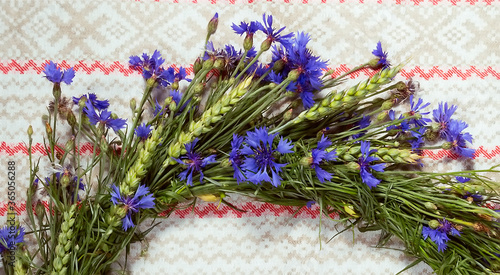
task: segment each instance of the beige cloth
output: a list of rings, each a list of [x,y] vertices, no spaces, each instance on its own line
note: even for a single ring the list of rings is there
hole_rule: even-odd
[[[20,0],[13,2],[2,2],[0,15],[0,117],[2,128],[0,132],[0,157],[5,168],[8,160],[16,162],[17,202],[25,201],[25,189],[28,185],[29,165],[22,143],[27,141],[26,131],[28,124],[33,125],[35,142],[41,142],[44,130],[40,117],[45,113],[47,103],[51,97],[51,85],[42,77],[41,66],[47,59],[77,68],[77,75],[72,86],[63,86],[63,95],[75,97],[91,91],[111,101],[111,109],[122,117],[129,117],[128,101],[132,98],[140,99],[143,85],[141,76],[127,69],[128,57],[160,49],[167,63],[186,66],[192,63],[203,47],[207,22],[215,12],[219,13],[219,28],[213,39],[216,46],[227,44],[241,45],[243,39],[231,31],[230,24],[261,19],[264,12],[275,15],[275,26],[286,26],[288,31],[304,31],[311,35],[310,47],[330,63],[332,68],[351,68],[372,58],[371,52],[380,39],[392,63],[408,62],[399,80],[411,77],[420,82],[422,90],[419,95],[437,107],[437,102],[446,101],[458,105],[457,117],[470,123],[469,130],[475,138],[474,147],[483,146],[484,152],[471,164],[476,168],[483,168],[499,162],[500,128],[497,120],[499,113],[500,62],[499,31],[500,3],[496,1],[448,1],[444,0],[398,1],[293,1],[124,1],[50,1]],[[128,266],[133,274],[394,274],[414,260],[400,252],[372,248],[379,238],[376,233],[363,234],[347,232],[326,243],[336,232],[336,222],[325,220],[319,235],[319,219],[304,215],[294,218],[285,210],[252,212],[240,218],[232,211],[221,215],[212,204],[199,205],[198,214],[178,215],[166,220],[149,235],[147,243],[133,245]],[[464,164],[445,158],[428,162],[430,169],[460,169]],[[430,268],[424,264],[419,264],[405,274],[430,274]],[[6,188],[0,188],[0,208],[5,210]],[[236,204],[249,203],[247,199],[235,197]],[[353,84],[367,77],[361,74],[352,79]],[[6,179],[6,169],[0,170],[1,179]],[[395,241],[391,245],[399,248],[399,242]],[[256,42],[263,38],[256,35]],[[251,202],[258,208],[261,204]],[[0,220],[5,220],[5,211]],[[321,250],[318,235],[322,241]]]

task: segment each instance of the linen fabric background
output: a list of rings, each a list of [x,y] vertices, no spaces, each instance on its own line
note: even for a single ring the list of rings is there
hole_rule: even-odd
[[[25,190],[29,183],[29,163],[24,143],[28,140],[26,130],[29,124],[33,125],[35,143],[43,144],[44,126],[41,119],[52,96],[52,85],[42,75],[43,65],[50,59],[65,67],[75,66],[76,76],[71,86],[62,85],[63,95],[69,97],[91,92],[110,100],[110,109],[122,117],[130,117],[129,99],[141,99],[144,82],[140,74],[128,69],[129,56],[160,50],[168,65],[189,67],[203,49],[207,22],[218,11],[219,27],[212,39],[218,48],[230,43],[241,48],[243,38],[233,33],[230,26],[241,21],[262,20],[262,13],[273,14],[277,27],[286,26],[285,32],[305,31],[311,35],[309,46],[315,54],[329,60],[330,67],[339,71],[345,71],[369,60],[377,42],[381,41],[393,64],[408,62],[397,80],[412,78],[420,83],[422,90],[416,95],[431,103],[428,112],[443,100],[459,106],[456,117],[469,123],[469,131],[475,138],[473,147],[478,149],[474,161],[463,161],[441,150],[426,152],[426,169],[445,171],[449,169],[485,168],[500,162],[500,125],[498,121],[500,98],[500,33],[500,0],[401,0],[357,1],[343,0],[329,1],[257,0],[141,1],[123,0],[101,1],[69,1],[1,0],[0,5],[0,116],[2,128],[0,135],[0,224],[6,221],[7,189],[7,161],[15,161],[18,214],[22,222],[26,214]],[[346,232],[327,242],[343,226],[324,218],[320,232],[318,209],[304,210],[294,217],[294,209],[255,202],[249,199],[233,196],[231,201],[248,211],[242,214],[210,203],[199,204],[194,211],[177,211],[149,234],[146,242],[132,245],[127,268],[133,274],[394,274],[415,260],[398,250],[375,249],[379,233]],[[422,262],[404,274],[431,274],[432,270]],[[349,83],[354,84],[368,77],[366,71],[354,74]],[[402,249],[401,243],[396,240],[390,242],[391,248]],[[262,36],[256,35],[255,44],[259,46]],[[41,150],[36,150],[35,157],[42,157]],[[67,129],[58,128],[62,135]]]

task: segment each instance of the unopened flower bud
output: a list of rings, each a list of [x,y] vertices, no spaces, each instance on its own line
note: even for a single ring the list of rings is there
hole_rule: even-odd
[[[358,163],[354,162],[350,162],[346,165],[348,169],[353,170],[358,170],[360,169],[360,165]]]
[[[210,59],[208,59],[204,61],[202,67],[204,70],[208,70],[212,69],[214,64],[214,60]]]
[[[67,141],[65,145],[65,151],[72,151],[74,146],[74,138],[73,140],[74,136],[73,138]]]
[[[269,50],[271,46],[272,42],[272,40],[271,39],[267,39],[265,40],[261,43],[261,45],[260,50],[264,52],[265,51]]]
[[[429,224],[428,224],[430,228],[435,229],[440,226],[440,224],[438,220],[433,220],[429,221]]]
[[[204,84],[202,83],[198,83],[194,88],[194,90],[195,94],[199,94],[203,91],[204,87]]]
[[[28,137],[29,135],[31,137],[33,133],[33,129],[31,125],[30,124],[27,130]]]
[[[285,65],[285,61],[281,59],[279,60],[278,60],[274,63],[273,67],[273,71],[277,73],[282,71]]]
[[[300,70],[296,69],[295,69],[291,71],[290,71],[288,75],[288,79],[290,79],[292,81],[297,81],[300,76],[302,72]]]
[[[293,113],[293,110],[291,109],[287,111],[286,111],[283,116],[283,120],[285,121],[289,121],[292,117]]]
[[[78,105],[80,108],[84,108],[86,105],[87,98],[84,96],[82,96],[79,101],[78,104]]]
[[[444,150],[448,150],[452,148],[453,146],[454,145],[450,142],[444,142],[441,146],[441,148],[446,149]]]
[[[430,202],[425,202],[424,205],[426,208],[426,209],[431,210],[437,210],[437,206],[434,203]]]
[[[77,126],[77,120],[75,116],[71,110],[68,110],[68,112],[66,112],[66,117],[67,121],[70,126],[75,127]]]
[[[61,96],[62,91],[61,93],[60,83],[54,83],[53,90],[53,94],[54,98],[59,99]]]
[[[214,63],[213,67],[219,70],[222,70],[223,69],[225,64],[225,60],[222,58],[217,58]]]
[[[172,90],[178,90],[179,86],[179,81],[174,81],[171,85]]]
[[[386,111],[384,111],[380,113],[377,116],[377,121],[384,121],[388,116],[388,112]]]
[[[395,88],[399,91],[406,91],[407,87],[407,86],[404,82],[400,81],[395,84]]]
[[[387,100],[383,102],[382,106],[381,106],[383,110],[390,110],[393,106],[394,104],[392,100]]]
[[[379,65],[380,58],[375,58],[373,59],[372,59],[368,62],[368,66],[371,68],[376,70],[377,69],[381,68],[384,65],[380,64]]]
[[[303,157],[300,161],[300,163],[301,165],[306,167],[311,165],[312,163],[312,157]]]
[[[215,14],[211,20],[209,22],[207,28],[207,32],[208,36],[210,36],[216,32],[218,25],[218,13],[215,13]]]
[[[245,51],[249,51],[253,46],[253,35],[250,34],[246,36],[244,40],[243,45]]]
[[[202,64],[202,60],[198,57],[194,63],[193,66],[193,71],[195,75],[201,70],[203,65]]]
[[[133,112],[135,112],[137,106],[136,101],[133,97],[130,101],[130,107]]]
[[[45,126],[47,135],[50,136],[52,135],[52,129],[49,123],[47,122],[46,121]]]

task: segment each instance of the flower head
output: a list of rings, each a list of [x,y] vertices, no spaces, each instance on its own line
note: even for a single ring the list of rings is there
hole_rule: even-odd
[[[83,110],[85,114],[87,114],[90,123],[97,126],[97,123],[100,123],[107,127],[112,129],[117,132],[126,126],[126,120],[118,118],[114,119],[111,116],[112,113],[110,111],[104,110],[97,112],[96,111],[90,100],[87,100],[86,105]]]
[[[4,251],[7,251],[16,249],[18,244],[23,243],[24,241],[25,230],[22,226],[16,227],[15,230],[11,230],[11,228],[7,225],[0,229],[0,254],[3,254]]]
[[[440,220],[438,226],[434,229],[427,226],[423,226],[422,230],[422,234],[425,241],[429,237],[433,242],[437,244],[439,253],[447,249],[447,242],[451,239],[449,239],[448,235],[456,236],[460,236],[460,232],[456,229],[453,226],[450,222],[445,219]]]
[[[336,160],[337,156],[335,149],[327,153],[326,148],[332,144],[323,134],[318,144],[316,149],[312,149],[311,154],[311,167],[314,168],[318,179],[322,183],[328,181],[332,178],[332,173],[328,172],[320,167],[320,164],[326,162]]]
[[[364,115],[363,115],[362,119],[356,123],[356,129],[359,130],[363,129],[369,126],[370,124],[370,116]],[[352,134],[352,139],[357,139],[365,135],[367,131],[365,130],[353,135]]]
[[[136,127],[135,132],[136,136],[142,140],[146,140],[151,132],[152,130],[151,126],[150,125],[146,125],[146,123],[143,123],[143,124]]]
[[[449,125],[451,121],[451,116],[453,115],[457,108],[457,106],[453,105],[452,104],[449,108],[447,102],[444,103],[444,105],[442,101],[439,105],[438,109],[433,110],[433,115],[434,121],[438,123],[439,125],[439,133],[442,138],[446,138],[449,134]]]
[[[65,84],[70,85],[75,75],[75,72],[73,68],[70,68],[64,71],[59,68],[55,62],[49,61],[49,64],[46,64],[44,69],[43,72],[44,73],[46,78],[50,81],[58,84],[62,82],[67,83]]]
[[[273,22],[273,18],[272,15],[267,16],[267,20],[265,14],[263,14],[263,25],[260,25],[260,29],[263,33],[267,35],[266,39],[263,43],[263,49],[265,50],[269,49],[272,43],[277,42],[281,43],[283,45],[287,45],[289,44],[288,39],[292,37],[294,33],[287,34],[282,36],[280,33],[286,28],[284,27],[283,27],[278,30],[272,27]]]
[[[172,158],[180,164],[187,165],[187,169],[180,173],[178,176],[181,180],[187,180],[186,184],[189,186],[193,186],[193,182],[192,180],[194,171],[200,173],[200,178],[199,180],[201,184],[204,176],[202,169],[208,164],[215,162],[215,155],[211,155],[205,158],[203,158],[201,154],[194,151],[194,148],[199,140],[196,137],[192,142],[185,144],[185,148],[187,152],[185,156],[181,156],[181,158]]]
[[[132,220],[132,213],[137,213],[141,209],[145,209],[154,208],[155,204],[153,194],[150,193],[149,188],[144,185],[140,185],[133,196],[129,195],[125,196],[120,193],[120,190],[116,185],[111,185],[112,191],[110,192],[111,200],[114,205],[122,205],[126,211],[126,216],[122,220],[122,227],[125,232],[131,227],[135,226]]]
[[[73,103],[77,106],[82,98],[87,101],[89,101],[94,108],[98,110],[103,110],[108,108],[109,106],[109,101],[107,100],[99,100],[97,99],[97,95],[93,93],[90,93],[86,95],[82,95],[81,97],[73,97]]]
[[[452,119],[449,123],[449,131],[446,137],[446,139],[449,143],[451,145],[451,149],[456,153],[462,156],[470,158],[474,157],[475,150],[471,148],[467,148],[466,142],[472,143],[473,138],[469,133],[461,133],[469,126],[465,122],[457,120]]]
[[[428,122],[431,122],[431,119],[423,117],[424,116],[429,114],[431,112],[422,112],[423,109],[429,105],[431,104],[429,103],[423,104],[423,100],[419,97],[418,102],[415,103],[413,99],[415,98],[411,94],[410,98],[410,102],[411,108],[409,113],[407,113],[411,116],[418,116],[415,118],[411,118],[409,123],[413,123],[416,127],[426,126]]]
[[[242,167],[247,180],[255,184],[259,184],[262,182],[268,182],[277,188],[281,183],[281,178],[279,174],[282,168],[288,164],[286,163],[277,163],[276,160],[275,153],[284,154],[293,153],[292,149],[293,147],[290,141],[285,140],[281,137],[277,145],[274,145],[274,141],[278,134],[269,134],[266,127],[256,128],[255,131],[248,131],[243,147],[240,152],[245,158]],[[271,172],[271,176],[269,175],[269,171]]]
[[[231,151],[229,155],[229,161],[234,170],[234,176],[233,176],[237,181],[238,184],[245,181],[246,179],[241,167],[243,163],[243,157],[241,154],[241,147],[244,141],[244,137],[242,137],[236,134],[233,134],[233,139],[231,143]]]
[[[369,156],[373,153],[377,151],[376,149],[370,150],[370,141],[361,141],[361,151],[362,155],[358,161],[362,181],[370,187],[370,189],[377,186],[381,181],[373,176],[370,170],[374,170],[379,172],[383,172],[385,167],[384,163],[376,164],[369,164],[373,161],[379,160],[377,157]]]
[[[381,65],[383,69],[386,69],[390,67],[390,63],[389,62],[387,59],[387,52],[383,52],[380,40],[377,44],[376,48],[372,51],[372,54],[376,56],[378,59],[378,63],[377,63],[380,67]]]
[[[235,33],[241,35],[245,34],[248,36],[253,36],[255,32],[263,28],[263,27],[260,23],[256,21],[253,21],[249,23],[243,22],[241,22],[240,25],[237,25],[233,23],[233,25],[231,26]]]
[[[161,85],[165,87],[169,85],[171,80],[174,78],[172,70],[163,70],[162,65],[165,61],[157,49],[150,58],[148,54],[143,53],[142,58],[135,56],[130,56],[129,64],[135,69],[142,70],[142,74],[145,79],[153,79]]]

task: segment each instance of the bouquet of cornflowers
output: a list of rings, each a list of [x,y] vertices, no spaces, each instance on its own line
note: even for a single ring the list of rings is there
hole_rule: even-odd
[[[61,83],[71,84],[75,76],[73,68],[64,70],[52,61],[46,64],[44,74],[53,85],[53,99],[43,120],[45,124],[47,160],[33,159],[31,152],[33,129],[28,128],[31,175],[26,205],[32,206],[25,224],[15,223],[0,230],[0,247],[7,274],[103,274],[109,272],[122,253],[127,253],[131,243],[143,240],[156,224],[141,232],[137,226],[149,218],[167,217],[176,209],[194,207],[199,200],[225,204],[237,210],[229,198],[233,194],[248,196],[264,202],[301,208],[317,204],[322,214],[319,219],[337,219],[345,225],[345,230],[356,227],[361,231],[381,231],[378,246],[383,247],[393,235],[403,241],[407,252],[417,258],[408,268],[423,260],[439,274],[482,274],[500,270],[500,213],[496,212],[498,183],[488,179],[483,173],[500,172],[494,168],[479,171],[423,172],[422,149],[444,148],[464,158],[472,158],[475,151],[467,146],[473,141],[465,122],[452,118],[458,107],[444,102],[431,112],[428,103],[418,97],[418,82],[394,80],[403,65],[392,66],[379,41],[373,52],[374,58],[344,74],[329,70],[326,61],[307,48],[311,36],[304,32],[286,33],[284,28],[274,27],[273,16],[264,14],[262,21],[243,22],[231,25],[235,33],[244,36],[242,50],[230,45],[218,48],[210,39],[217,29],[218,14],[209,21],[205,48],[193,64],[192,80],[185,68],[163,68],[164,60],[159,52],[130,57],[130,66],[140,71],[145,80],[145,88],[140,101],[130,100],[132,118],[121,119],[109,109],[109,102],[92,93],[70,97],[61,92]],[[371,78],[346,88],[346,77],[359,70],[374,70]],[[89,156],[80,155],[81,144],[93,143],[93,153]],[[61,126],[70,132],[68,140],[56,134]],[[30,234],[36,245],[31,247],[23,238]],[[263,38],[259,46],[254,45],[254,36]],[[48,171],[39,168],[48,164]]]

